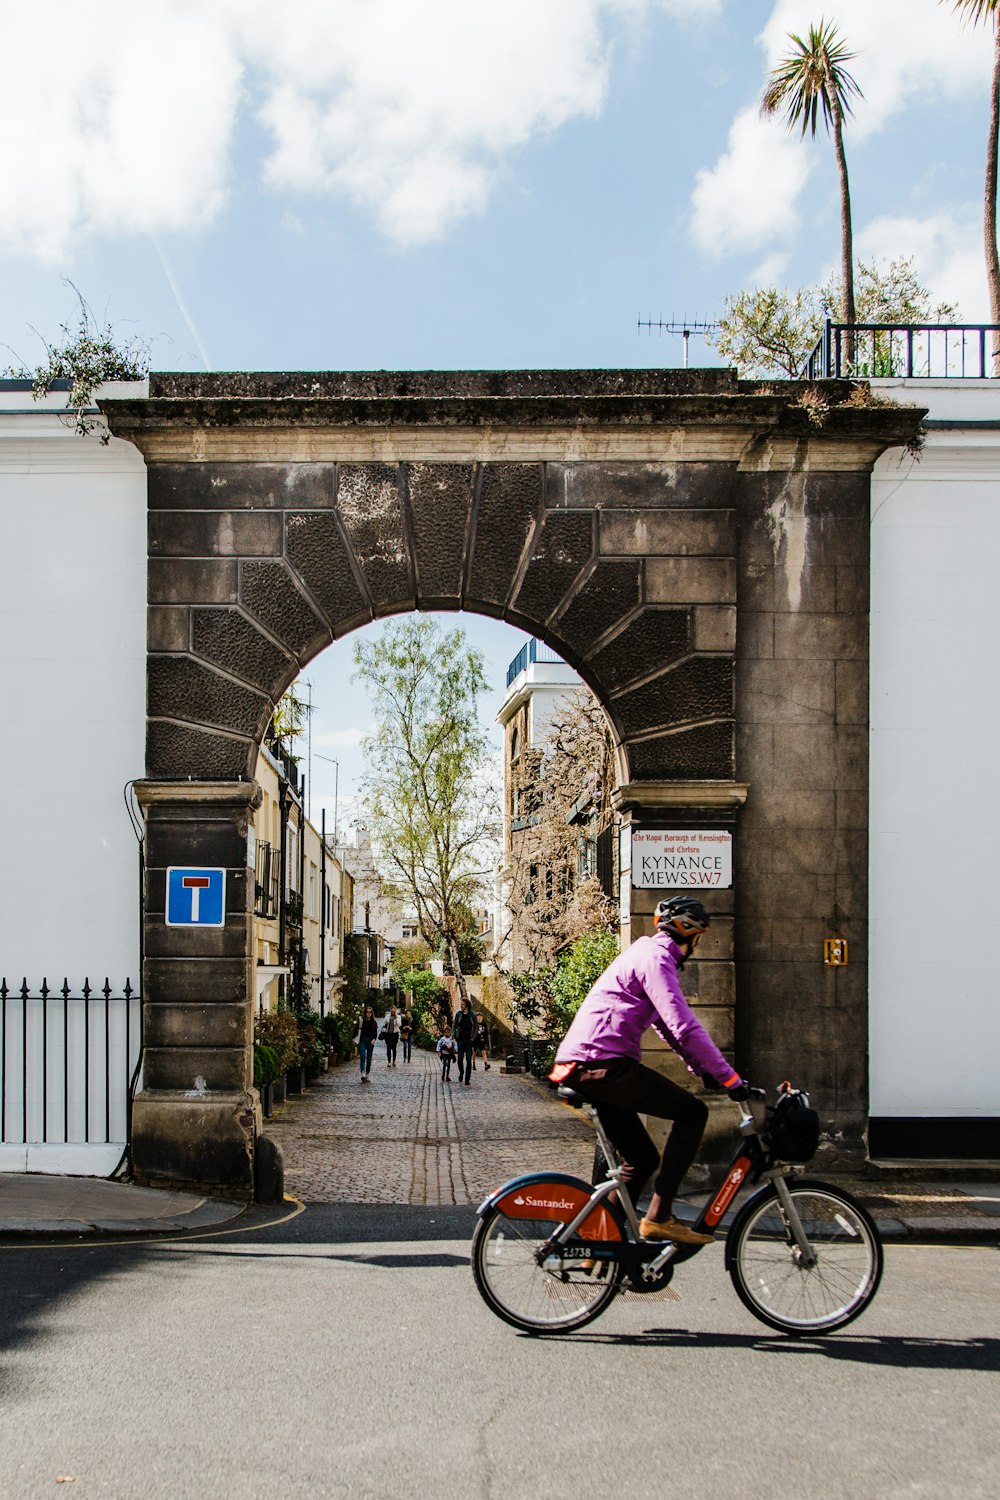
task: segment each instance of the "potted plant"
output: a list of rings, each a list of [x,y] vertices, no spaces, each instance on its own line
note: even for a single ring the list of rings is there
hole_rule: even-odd
[[[253,1050],[253,1085],[259,1090],[263,1116],[270,1119],[273,1114],[275,1081],[279,1075],[277,1051],[264,1043],[255,1043]]]
[[[273,1049],[277,1057],[278,1074],[273,1084],[273,1103],[283,1103],[288,1092],[301,1092],[301,1057],[299,1049],[297,1018],[289,1011],[278,1010],[263,1013],[257,1017],[255,1025],[255,1041],[266,1044]],[[289,1077],[294,1071],[296,1075],[290,1089]]]

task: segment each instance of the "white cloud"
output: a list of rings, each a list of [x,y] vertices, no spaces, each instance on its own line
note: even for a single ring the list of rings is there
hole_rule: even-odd
[[[710,171],[698,172],[692,199],[694,213],[693,230],[697,243],[712,254],[723,255],[738,249],[759,249],[779,235],[791,236],[798,224],[796,201],[811,168],[811,160],[776,122],[760,122],[756,105],[740,112],[730,128],[727,151]]]
[[[90,232],[131,233],[182,228],[211,218],[224,199],[229,148],[242,71],[224,22],[210,10],[174,0],[148,0],[141,6],[97,0],[83,8],[66,0],[51,0],[46,6],[5,6],[0,21],[0,91],[7,119],[19,128],[0,157],[0,242],[51,262],[60,259],[71,241]]]
[[[922,218],[883,216],[867,224],[856,237],[857,252],[866,259],[891,260],[902,252],[912,257],[917,276],[930,290],[935,301],[957,303],[961,320],[967,322],[988,321],[990,316],[981,235],[981,211],[976,204],[968,204],[958,210]]]
[[[857,141],[883,128],[894,115],[916,96],[959,97],[969,90],[981,90],[985,101],[992,51],[975,28],[962,24],[950,8],[932,0],[837,0],[835,15],[839,31],[858,56],[849,66],[865,94],[850,124],[850,139]],[[726,151],[712,168],[698,173],[692,197],[694,238],[700,247],[716,254],[758,249],[791,233],[798,224],[797,204],[816,153],[796,135],[785,137],[785,148],[794,150],[804,165],[798,173],[774,145],[774,130],[784,130],[779,123],[758,118],[759,92],[754,102],[740,111],[732,123]],[[777,0],[759,38],[765,58],[760,81],[788,48],[788,32],[800,34],[819,19],[814,0]]]
[[[143,0],[93,0],[84,8],[71,0],[51,0],[45,5],[0,8],[0,91],[7,117],[23,127],[0,161],[0,244],[54,262],[89,233],[138,233],[200,228],[220,210],[230,182],[232,144],[239,119],[251,108],[270,139],[261,171],[276,192],[342,194],[373,213],[384,231],[401,243],[433,239],[463,216],[481,211],[510,156],[534,137],[602,109],[615,33],[660,11],[693,21],[718,13],[722,0],[507,0],[501,5],[445,0],[302,0],[276,13],[271,0]]]

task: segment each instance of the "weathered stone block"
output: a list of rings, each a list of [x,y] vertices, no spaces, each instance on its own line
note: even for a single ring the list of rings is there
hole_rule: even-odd
[[[456,607],[462,596],[472,508],[474,470],[471,464],[411,464],[406,467],[406,493],[411,512],[413,545],[416,561],[418,602],[421,608]]]
[[[287,514],[285,521],[285,546],[288,559],[325,615],[335,635],[339,635],[372,617],[371,605],[364,595],[352,567],[350,552],[341,532],[338,517],[328,512]]]
[[[134,1100],[132,1119],[132,1162],[137,1183],[158,1186],[182,1185],[189,1190],[200,1188],[249,1200],[253,1192],[253,1165],[254,1113],[250,1096],[241,1091],[219,1097],[188,1098],[183,1094],[155,1092],[147,1086]]]
[[[222,1048],[246,1048],[252,1035],[250,1003],[230,1004],[218,1002],[207,1004],[169,1002],[164,1004],[145,1004],[143,1016],[145,1047],[154,1049],[167,1048],[193,1051]]]
[[[148,595],[150,604],[231,604],[237,601],[239,583],[237,562],[232,560],[209,560],[166,558],[150,558],[148,566]]]
[[[148,664],[148,709],[151,716],[192,721],[214,727],[235,729],[246,735],[258,738],[271,713],[270,699],[239,685],[189,657],[181,656],[150,657]]]
[[[515,608],[517,615],[539,622],[548,620],[565,598],[573,584],[590,560],[593,552],[593,518],[588,514],[551,513],[546,516],[535,541],[532,557],[516,597]]]
[[[241,1092],[249,1088],[251,1080],[248,1048],[241,1046],[200,1048],[183,1046],[169,1047],[146,1047],[144,1052],[143,1075],[145,1085],[150,1089],[177,1091],[196,1096],[201,1093],[218,1091]]]
[[[774,615],[772,611],[744,610],[741,605],[738,610],[736,647],[738,660],[769,659],[774,656]]]
[[[204,608],[191,611],[191,643],[194,653],[204,660],[270,694],[277,685],[292,678],[297,673],[297,662],[291,654],[284,652],[259,630],[240,612],[230,609]]]
[[[554,629],[560,640],[568,645],[571,651],[581,654],[613,625],[639,604],[641,585],[641,569],[638,561],[619,563],[599,561],[583,584],[579,592],[556,623]]]
[[[693,645],[697,652],[734,652],[736,644],[737,612],[735,606],[720,606],[698,605],[693,608]]]
[[[258,753],[255,740],[219,735],[198,728],[151,720],[147,726],[146,755],[146,771],[151,778],[188,776],[200,779],[235,779],[248,776]]]
[[[541,510],[543,491],[544,469],[541,464],[511,464],[489,463],[480,466],[479,472],[472,562],[469,570],[468,601],[484,601],[497,611],[508,603],[521,559]]]
[[[377,464],[341,464],[338,473],[337,507],[347,535],[361,568],[368,593],[373,602],[376,615],[383,615],[405,607],[413,607],[415,600],[415,581],[412,576],[409,546],[405,535],[400,495],[401,469],[397,465]]]
[[[734,771],[733,727],[731,723],[715,723],[625,744],[631,779],[709,779],[732,780]]]
[[[591,665],[597,679],[609,693],[644,675],[657,666],[664,666],[685,656],[692,648],[690,611],[683,609],[645,608],[622,631],[591,657]]]
[[[151,509],[236,509],[325,507],[333,504],[335,466],[330,463],[299,462],[286,464],[223,463],[175,464],[153,463],[148,466],[148,502]]]
[[[836,706],[834,664],[829,661],[812,662],[809,673],[790,672],[787,661],[757,659],[740,662],[738,702],[741,722],[745,724],[763,723],[776,725],[803,724],[829,725],[834,719]]]
[[[773,744],[774,786],[781,789],[835,789],[838,785],[837,762],[837,733],[834,728],[801,724],[787,724],[774,729]]]
[[[279,513],[264,511],[217,511],[164,510],[149,512],[149,555],[183,557],[280,556],[282,551],[282,519]]]
[[[694,557],[672,557],[668,558],[650,558],[646,564],[646,598],[651,603],[681,604],[692,603],[724,604],[736,602],[736,581],[735,564],[732,560]]]
[[[612,712],[626,734],[643,733],[651,729],[716,717],[731,717],[733,712],[733,664],[731,658],[707,656],[691,658],[668,670],[652,681],[613,699]]]
[[[674,463],[548,463],[548,504],[570,508],[621,509],[649,508],[716,509],[731,504],[737,482],[735,464],[690,462]]]
[[[284,564],[261,562],[244,562],[240,567],[240,601],[248,612],[261,622],[271,635],[288,647],[302,663],[308,661],[333,639],[331,630],[317,615],[303,594],[296,588]]]
[[[143,995],[148,1004],[171,1004],[201,1006],[211,1004],[246,1004],[250,992],[248,983],[249,963],[245,955],[234,959],[145,959],[143,971]]]
[[[658,556],[719,555],[731,557],[736,551],[735,512],[722,510],[657,510],[625,511],[617,510],[602,510],[599,516],[599,551],[602,556],[629,555],[644,557]]]
[[[867,658],[867,620],[858,617],[833,614],[776,614],[774,628],[774,649],[776,659],[800,662]]]
[[[838,660],[834,665],[836,689],[836,722],[841,725],[867,726],[869,718],[869,676],[867,659]]]
[[[147,649],[153,653],[188,652],[191,646],[191,612],[186,606],[151,606],[147,612]]]

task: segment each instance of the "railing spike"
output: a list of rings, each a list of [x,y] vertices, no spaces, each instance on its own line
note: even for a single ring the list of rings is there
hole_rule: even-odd
[[[23,1001],[27,1000],[29,996],[29,989],[26,978],[24,976],[22,983],[20,994]]]
[[[47,978],[44,977],[40,988],[40,994],[43,1000],[47,1000],[50,991],[47,982]]]
[[[82,989],[82,993],[84,1000],[89,999],[91,992],[91,987],[89,983],[89,977],[85,979]]]
[[[102,991],[103,996],[106,1000],[110,998],[111,992],[111,988],[108,976],[106,976],[105,982]]]

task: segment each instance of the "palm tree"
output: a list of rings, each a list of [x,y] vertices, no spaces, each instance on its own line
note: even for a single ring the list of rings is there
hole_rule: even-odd
[[[984,199],[984,247],[991,321],[1000,325],[1000,258],[997,237],[998,143],[1000,132],[1000,0],[949,0],[955,10],[961,12],[975,24],[986,20],[993,24],[993,60]],[[1000,358],[1000,336],[994,335],[994,359]]]
[[[789,33],[794,50],[777,64],[771,74],[762,99],[761,114],[770,117],[783,109],[789,130],[800,125],[803,138],[808,133],[815,137],[819,112],[828,133],[832,130],[840,184],[841,230],[841,314],[843,323],[851,326],[855,321],[852,221],[848,173],[843,141],[843,121],[852,111],[851,96],[863,97],[859,86],[844,65],[857,54],[848,51],[835,26],[822,18],[818,26],[810,26],[806,39]],[[848,371],[853,363],[855,341],[849,327],[844,341]]]

